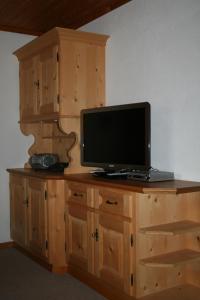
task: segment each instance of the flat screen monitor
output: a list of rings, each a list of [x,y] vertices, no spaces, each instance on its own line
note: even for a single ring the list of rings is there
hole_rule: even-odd
[[[120,170],[124,169],[129,170],[148,170],[150,166],[150,105],[147,101],[140,103],[134,103],[122,105],[110,106],[92,109],[86,109],[81,111],[81,165],[86,166],[100,168],[107,170]]]

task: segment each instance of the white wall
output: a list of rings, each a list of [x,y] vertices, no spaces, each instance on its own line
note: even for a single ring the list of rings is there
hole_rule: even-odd
[[[4,32],[0,32],[0,242],[10,241],[10,218],[9,211],[10,207],[9,200],[9,187],[8,174],[6,171],[7,168],[22,167],[27,158],[27,150],[29,146],[33,141],[32,137],[24,137],[20,131],[18,123],[19,119],[19,87],[18,64],[17,58],[11,53],[15,50],[33,39],[33,36]]]
[[[181,179],[200,180],[200,61],[200,0],[134,0],[129,3],[117,9],[81,28],[82,30],[107,34],[111,36],[108,42],[107,51],[107,69],[106,73],[107,79],[107,105],[120,104],[141,101],[150,101],[152,110],[152,166],[164,170],[174,171],[177,178]]]

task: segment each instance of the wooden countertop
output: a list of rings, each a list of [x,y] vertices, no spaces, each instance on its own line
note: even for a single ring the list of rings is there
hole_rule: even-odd
[[[19,169],[7,169],[8,173],[15,174],[26,176],[35,177],[42,179],[61,180],[68,180],[83,183],[99,186],[109,187],[111,188],[115,188],[142,193],[153,193],[157,192],[164,193],[162,192],[170,193],[174,193],[176,194],[190,192],[200,191],[200,182],[187,181],[179,180],[174,180],[158,182],[145,182],[132,180],[112,179],[106,179],[98,177],[95,177],[88,173],[78,174],[67,174],[38,170],[18,168]]]

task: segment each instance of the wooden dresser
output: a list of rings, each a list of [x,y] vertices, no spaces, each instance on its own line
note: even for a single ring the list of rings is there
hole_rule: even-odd
[[[179,287],[188,284],[192,285],[196,295],[200,295],[200,183],[179,180],[151,183],[123,180],[111,180],[93,177],[89,174],[65,174],[36,171],[29,169],[9,169],[10,177],[11,205],[11,230],[14,241],[28,252],[46,262],[53,271],[58,272],[67,271],[95,288],[110,299],[134,299],[149,295],[156,295],[171,288],[178,287],[177,293],[181,291]]]

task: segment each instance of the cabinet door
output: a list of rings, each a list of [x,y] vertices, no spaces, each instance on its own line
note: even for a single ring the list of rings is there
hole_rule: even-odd
[[[93,273],[93,268],[94,242],[92,238],[93,220],[93,213],[89,211],[87,207],[82,206],[74,204],[68,204],[66,208],[66,245],[67,263],[77,266],[86,271]]]
[[[133,269],[134,265],[133,256],[133,247],[132,224],[128,221],[119,217],[112,215],[100,213],[96,215],[96,226],[98,233],[98,239],[95,244],[95,272],[97,276],[108,284],[130,295],[134,294],[133,293]]]
[[[61,51],[60,60],[60,78],[61,96],[63,100],[61,103],[61,107],[62,113],[72,116],[80,116],[80,109],[103,106],[105,102],[105,60],[104,47],[95,45],[92,43],[83,43],[78,41],[66,40],[61,44],[60,53]]]
[[[39,60],[40,94],[40,115],[52,114],[58,112],[59,110],[59,105],[58,82],[58,48],[59,47],[55,46],[42,51],[42,52],[39,56]]]
[[[28,184],[29,214],[29,242],[30,248],[34,253],[39,255],[43,257],[47,257],[48,252],[47,229],[47,210],[46,187],[46,182],[42,180],[33,178],[28,180]]]
[[[25,179],[24,177],[15,175],[11,175],[10,180],[11,208],[11,236],[13,240],[22,246],[25,246],[27,243],[27,207],[28,203],[26,198]]]
[[[39,85],[37,63],[38,60],[37,57],[32,57],[28,59],[21,62],[20,63],[20,115],[22,120],[30,119],[30,118],[35,116],[38,114],[39,106]]]

